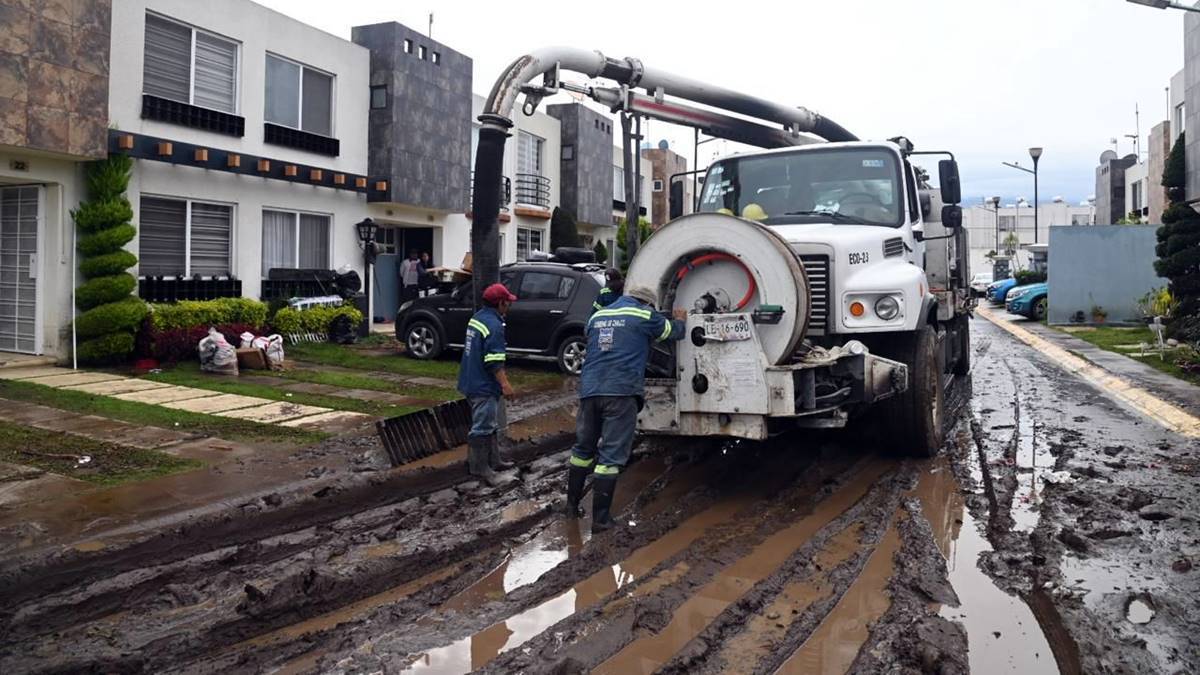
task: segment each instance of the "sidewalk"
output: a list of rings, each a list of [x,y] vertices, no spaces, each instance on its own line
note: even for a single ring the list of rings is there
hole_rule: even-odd
[[[1200,438],[1200,388],[1179,380],[1127,357],[1104,350],[1076,337],[1033,321],[981,306],[975,313],[1003,329],[1056,362],[1070,372],[1076,373],[1172,430],[1193,438]]]

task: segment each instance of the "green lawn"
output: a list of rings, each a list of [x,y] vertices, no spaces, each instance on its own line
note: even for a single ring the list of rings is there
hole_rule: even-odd
[[[101,485],[107,486],[190,470],[202,467],[204,463],[191,459],[180,458],[160,452],[115,445],[68,434],[25,427],[0,421],[0,460],[23,465]],[[80,466],[76,457],[89,456],[90,461]]]
[[[270,372],[271,376],[297,381],[324,384],[352,389],[362,389],[389,392],[437,402],[453,400],[459,398],[460,394],[453,388],[398,383],[369,376],[365,373],[361,374],[325,371],[302,368],[293,368],[288,370]]]
[[[1164,360],[1157,355],[1143,357],[1133,356],[1130,352],[1117,349],[1117,345],[1131,345],[1145,343],[1149,345],[1156,345],[1156,336],[1148,327],[1123,327],[1099,326],[1089,329],[1066,331],[1072,335],[1105,350],[1126,356],[1179,379],[1195,384],[1200,384],[1200,376],[1193,375],[1184,371],[1175,364],[1172,350],[1167,350]]]
[[[287,347],[287,356],[297,360],[369,371],[380,371],[415,377],[427,377],[444,379],[452,386],[457,381],[459,364],[458,359],[446,358],[431,360],[419,360],[407,357],[399,353],[379,353],[378,343],[373,347],[343,346],[330,343],[304,343]],[[531,364],[516,366],[510,364],[507,369],[511,383],[518,389],[533,389],[559,382],[563,376],[552,364]]]
[[[398,406],[382,402],[356,400],[351,398],[287,391],[272,386],[240,381],[234,377],[202,373],[197,362],[184,362],[165,368],[162,372],[146,375],[145,379],[183,386],[306,405],[317,406],[378,416],[395,416],[418,409],[411,406]],[[327,382],[341,386],[345,386],[340,383]],[[272,375],[283,373],[263,373]]]
[[[323,433],[170,409],[164,407],[75,391],[65,390],[27,382],[15,381],[0,381],[0,397],[149,426],[192,432],[237,441],[275,441],[300,445],[309,445],[329,437]]]

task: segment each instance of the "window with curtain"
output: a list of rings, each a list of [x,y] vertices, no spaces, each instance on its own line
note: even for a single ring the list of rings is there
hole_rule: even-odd
[[[526,261],[531,251],[538,250],[542,250],[543,240],[543,234],[542,230],[529,228],[517,228],[517,261]]]
[[[156,15],[147,13],[146,17],[143,91],[148,94],[229,113],[236,113],[237,97],[238,43]]]
[[[332,120],[333,76],[268,53],[266,57],[265,118],[269,122],[325,136],[333,136]]]
[[[520,130],[518,137],[517,173],[537,175],[542,175],[542,155],[544,139]]]
[[[262,236],[262,275],[265,279],[271,269],[289,268],[312,269],[329,269],[331,262],[330,240],[331,216],[274,210],[264,210]]]
[[[231,243],[233,207],[228,205],[158,197],[142,196],[139,217],[139,275],[146,276],[189,277],[197,275],[206,277],[230,275]]]

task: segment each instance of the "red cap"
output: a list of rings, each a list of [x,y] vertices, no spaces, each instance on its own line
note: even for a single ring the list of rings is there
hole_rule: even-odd
[[[518,298],[510,292],[502,283],[494,283],[486,288],[483,292],[482,297],[484,301],[492,305],[496,305],[503,301],[514,302]]]

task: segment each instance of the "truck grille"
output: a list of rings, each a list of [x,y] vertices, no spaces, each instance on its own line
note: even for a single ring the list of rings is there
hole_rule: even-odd
[[[810,316],[807,334],[811,336],[827,334],[828,324],[830,290],[829,257],[825,255],[800,255],[799,257],[804,267],[810,286]]]
[[[903,255],[904,249],[904,243],[902,238],[896,237],[885,240],[883,247],[883,254],[885,258]]]

